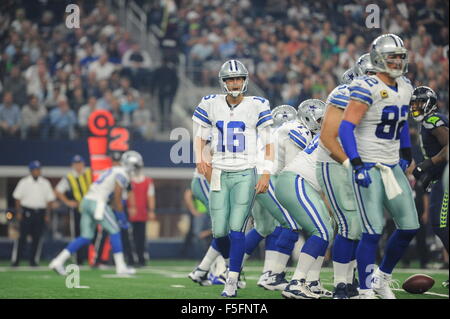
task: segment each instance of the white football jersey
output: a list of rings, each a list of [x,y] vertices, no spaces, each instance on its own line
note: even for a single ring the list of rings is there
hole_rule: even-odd
[[[350,98],[350,93],[348,89],[348,85],[344,84],[337,87],[330,93],[328,97],[326,102],[327,106],[332,105],[338,108],[345,110]],[[317,152],[317,161],[322,162],[337,163],[328,153],[328,152],[319,140],[319,146]],[[338,142],[340,143],[339,137],[337,137]]]
[[[111,195],[114,191],[116,182],[124,189],[128,188],[129,182],[129,177],[124,167],[120,166],[114,166],[109,169],[101,174],[99,178],[93,183],[91,185],[88,192],[85,196],[88,199],[98,200],[106,203]]]
[[[299,175],[307,181],[312,187],[318,191],[320,191],[320,186],[318,181],[316,177],[315,169],[316,165],[318,152],[317,151],[319,143],[319,138],[320,134],[314,135],[314,137],[303,151],[299,152],[291,162],[285,167],[283,171],[293,172]]]
[[[257,131],[273,123],[270,107],[268,100],[260,97],[252,96],[248,96],[243,98],[242,102],[232,108],[228,105],[225,94],[213,95],[204,97],[196,108],[192,120],[205,127],[211,127],[211,131],[212,167],[227,171],[238,171],[256,167],[257,149]]]
[[[410,100],[412,95],[413,89],[408,79],[404,77],[399,77],[396,79],[397,87],[390,87],[375,75],[371,76],[364,76],[356,78],[349,86],[350,98],[368,105],[368,110],[355,130],[355,136],[357,144],[357,149],[363,162],[382,163],[393,165],[399,162],[400,134],[402,129],[408,117]]]

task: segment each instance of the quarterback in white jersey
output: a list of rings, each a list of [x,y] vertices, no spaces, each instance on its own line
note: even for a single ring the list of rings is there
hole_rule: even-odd
[[[121,160],[121,165],[113,167],[102,174],[97,181],[91,184],[89,191],[83,198],[80,204],[81,221],[80,222],[81,235],[74,240],[56,257],[50,263],[49,268],[54,270],[61,275],[66,275],[64,264],[68,258],[82,247],[89,244],[94,236],[95,228],[97,224],[101,224],[104,229],[109,232],[117,274],[124,275],[134,274],[135,270],[126,266],[123,255],[120,228],[126,228],[128,224],[125,213],[123,212],[122,197],[123,190],[126,190],[129,184],[130,174],[143,166],[143,161],[141,155],[134,151],[128,151],[123,154]],[[115,209],[114,212],[107,203],[111,194],[113,194],[113,202]]]
[[[220,85],[227,94],[215,94],[204,97],[196,108],[192,118],[194,122],[194,148],[198,172],[210,178],[210,210],[213,235],[223,257],[230,262],[228,277],[222,296],[227,297],[236,297],[237,284],[245,249],[245,238],[244,229],[256,194],[266,192],[269,185],[270,173],[273,166],[273,146],[270,141],[270,126],[273,122],[269,102],[264,98],[253,96],[244,96],[248,83],[248,71],[242,63],[236,60],[229,60],[223,64],[219,72]],[[265,150],[265,168],[262,176],[256,182],[257,134],[261,137]],[[207,137],[211,135],[212,164],[205,159],[205,146]]]
[[[401,38],[393,34],[378,36],[371,44],[370,59],[377,75],[358,77],[349,86],[350,100],[339,128],[339,136],[353,169],[352,183],[363,227],[362,236],[356,253],[360,286],[360,296],[364,298],[374,298],[374,292],[387,299],[396,299],[389,286],[393,269],[404,253],[419,227],[418,219],[411,188],[404,172],[412,160],[409,130],[407,119],[413,88],[407,79],[403,76],[407,71],[408,53]],[[378,269],[372,274],[368,266],[375,263],[377,245],[382,233],[384,224],[384,207],[388,210],[393,218],[397,229],[392,235],[387,245],[385,255]],[[373,276],[371,281],[369,276]]]

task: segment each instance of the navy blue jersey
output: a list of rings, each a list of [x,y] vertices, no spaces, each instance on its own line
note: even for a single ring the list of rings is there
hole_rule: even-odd
[[[439,142],[437,138],[432,134],[432,131],[437,128],[443,126],[448,127],[448,120],[446,116],[442,114],[438,113],[434,113],[429,115],[423,120],[420,135],[422,150],[423,154],[425,158],[430,158],[438,154],[442,150],[443,146]],[[441,163],[433,168],[433,176],[442,176],[443,171],[445,167],[446,163]]]

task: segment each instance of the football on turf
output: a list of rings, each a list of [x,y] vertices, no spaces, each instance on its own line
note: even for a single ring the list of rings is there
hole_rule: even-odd
[[[417,274],[411,276],[405,280],[402,286],[403,289],[408,292],[414,294],[421,294],[427,291],[432,288],[435,282],[433,278],[427,275],[423,274]]]

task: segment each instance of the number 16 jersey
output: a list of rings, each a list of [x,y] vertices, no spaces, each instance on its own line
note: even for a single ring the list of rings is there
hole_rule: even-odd
[[[212,137],[211,141],[212,159],[212,167],[227,171],[238,171],[256,167],[257,149],[257,131],[269,126],[273,123],[269,102],[264,98],[253,96],[244,97],[242,101],[234,107],[229,105],[226,100],[226,95],[222,94],[203,97],[200,103],[196,108],[192,117],[193,121],[205,127],[210,127]]]
[[[371,76],[364,76],[356,78],[349,86],[350,98],[368,105],[368,110],[355,130],[355,136],[357,144],[357,148],[361,158],[365,162],[376,162],[393,165],[398,163],[399,159],[400,138],[401,132],[407,120],[409,109],[409,105],[413,89],[408,79],[399,76],[396,80],[396,87],[389,86],[375,75]]]

